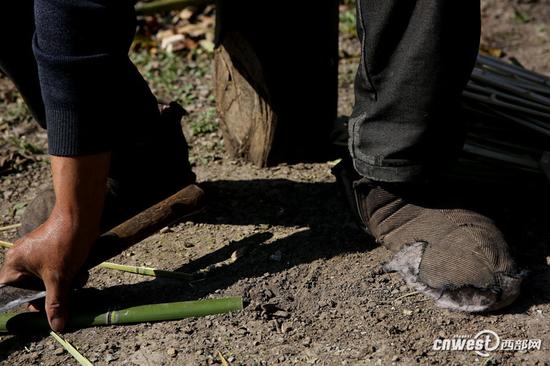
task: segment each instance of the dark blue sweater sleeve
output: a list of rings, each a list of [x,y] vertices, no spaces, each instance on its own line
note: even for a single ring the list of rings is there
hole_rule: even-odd
[[[126,0],[35,0],[35,22],[36,28],[33,43],[33,51],[37,60],[40,83],[44,104],[50,154],[58,156],[75,156],[97,153],[112,150],[117,137],[123,112],[117,102],[127,92],[129,73],[134,72],[128,57],[128,51],[135,31],[135,16],[133,12],[133,2]]]

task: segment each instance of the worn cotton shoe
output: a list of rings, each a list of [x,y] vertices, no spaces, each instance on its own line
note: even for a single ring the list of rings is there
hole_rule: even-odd
[[[186,111],[176,103],[172,103],[162,110],[160,119],[143,141],[136,139],[131,141],[129,145],[113,153],[110,173],[106,189],[106,195],[104,211],[102,221],[102,229],[107,230],[113,227],[174,193],[188,185],[194,184],[196,180],[188,159],[188,145],[182,131],[180,121]],[[27,207],[23,215],[19,232],[21,236],[33,230],[44,222],[49,216],[55,202],[55,194],[51,186],[40,192]]]
[[[476,312],[495,310],[507,306],[519,296],[522,276],[517,269],[502,233],[491,219],[476,212],[461,208],[438,197],[438,192],[430,191],[427,187],[398,184],[381,184],[363,179],[356,182],[353,189],[356,211],[365,229],[374,237],[376,241],[394,253],[393,259],[386,265],[386,269],[399,272],[407,282],[418,290],[434,298],[439,306],[453,310]]]

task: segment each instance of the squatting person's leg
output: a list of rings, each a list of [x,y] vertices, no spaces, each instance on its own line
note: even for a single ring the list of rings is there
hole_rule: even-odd
[[[521,279],[502,234],[490,219],[478,213],[454,206],[430,188],[427,182],[440,171],[452,163],[463,141],[459,117],[461,92],[472,70],[479,46],[480,16],[480,1],[386,0],[358,0],[358,25],[362,47],[362,57],[356,80],[356,103],[350,123],[350,148],[355,168],[364,178],[356,183],[355,190],[361,219],[375,239],[395,254],[388,267],[401,273],[410,284],[435,298],[441,306],[466,311],[484,311],[506,306],[518,296]]]

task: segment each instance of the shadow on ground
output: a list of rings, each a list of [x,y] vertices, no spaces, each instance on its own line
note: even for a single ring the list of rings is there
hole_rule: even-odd
[[[83,308],[92,304],[94,310],[108,310],[115,303],[119,308],[144,304],[191,300],[203,297],[219,289],[227,288],[240,279],[257,277],[268,273],[277,273],[297,265],[352,252],[368,250],[372,245],[368,237],[353,223],[343,198],[334,183],[300,183],[287,180],[253,180],[249,181],[223,181],[207,182],[203,184],[208,196],[208,210],[192,219],[198,223],[242,225],[266,225],[266,230],[237,241],[230,242],[226,246],[182,266],[177,270],[185,272],[195,272],[226,260],[237,250],[244,254],[241,258],[227,265],[210,270],[206,275],[189,284],[183,284],[179,281],[159,279],[128,285],[115,286],[101,290],[87,289],[81,290],[73,306]],[[6,359],[7,355],[23,348],[28,341],[37,340],[36,336],[9,337],[0,343],[0,361]],[[301,227],[299,231],[289,236],[264,244],[274,236],[268,230],[270,226]],[[268,258],[277,251],[285,254],[279,262]],[[154,298],[144,297],[143,293],[155,293]]]
[[[277,273],[298,265],[349,253],[365,251],[373,247],[373,243],[354,223],[345,202],[334,183],[302,183],[285,180],[253,180],[249,181],[218,181],[203,183],[209,197],[208,210],[192,220],[195,222],[211,224],[251,225],[266,225],[266,229],[241,240],[229,242],[226,246],[182,266],[177,270],[192,273],[211,267],[204,276],[189,284],[163,279],[157,279],[130,285],[120,285],[100,290],[86,289],[81,291],[78,302],[82,304],[94,303],[94,310],[103,303],[106,308],[116,304],[121,307],[151,303],[151,297],[144,297],[143,293],[154,293],[154,302],[184,301],[203,297],[230,286],[240,279],[259,277],[267,273]],[[524,190],[521,195],[514,194],[514,186],[482,187],[475,185],[476,196],[471,199],[478,204],[490,206],[513,243],[513,248],[521,267],[531,270],[531,275],[525,283],[523,295],[517,303],[502,312],[507,313],[522,313],[534,305],[550,302],[550,271],[546,262],[550,252],[548,242],[550,231],[545,220],[550,201],[548,194],[535,190]],[[6,358],[8,354],[24,347],[25,343],[36,338],[9,337],[0,343],[0,361]],[[270,225],[300,228],[296,233],[273,241],[269,229]],[[214,267],[229,258],[236,250],[243,255],[231,263]],[[270,260],[270,256],[276,252],[284,253],[280,261]]]

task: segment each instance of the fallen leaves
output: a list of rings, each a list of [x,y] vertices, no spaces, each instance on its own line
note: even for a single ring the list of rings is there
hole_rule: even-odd
[[[28,142],[24,139],[19,139],[13,138],[6,141],[2,141],[0,145],[0,176],[13,172],[21,171],[27,165],[41,159],[42,150],[39,148]]]
[[[141,17],[140,26],[140,30],[133,47],[137,48],[146,48],[152,53],[157,53],[159,48],[168,52],[176,52],[200,50],[210,53],[214,51],[214,28],[215,18],[213,5],[209,5],[205,7],[192,7],[186,8],[178,12],[171,12],[169,21],[159,19],[160,15],[148,16]]]

